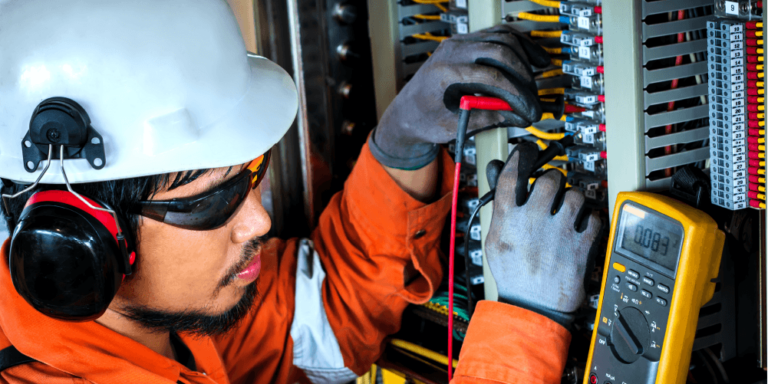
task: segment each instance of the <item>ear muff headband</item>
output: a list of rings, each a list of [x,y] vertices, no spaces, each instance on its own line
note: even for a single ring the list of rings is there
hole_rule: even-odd
[[[29,199],[25,205],[25,209],[34,204],[46,202],[57,202],[77,208],[87,213],[95,218],[106,227],[113,237],[116,242],[118,241],[117,236],[118,236],[117,225],[113,216],[106,212],[93,209],[89,207],[76,197],[67,191],[50,190],[36,193]],[[105,208],[104,204],[95,201],[87,197],[83,196],[90,204],[98,207]],[[133,265],[135,258],[135,252],[129,248],[129,265]]]

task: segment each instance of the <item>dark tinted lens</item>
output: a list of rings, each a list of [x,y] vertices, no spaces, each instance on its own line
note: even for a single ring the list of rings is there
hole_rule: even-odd
[[[223,226],[235,213],[249,192],[250,174],[246,172],[223,184],[214,194],[204,196],[197,199],[183,199],[171,201],[168,206],[163,222],[181,228],[195,230],[211,230]]]

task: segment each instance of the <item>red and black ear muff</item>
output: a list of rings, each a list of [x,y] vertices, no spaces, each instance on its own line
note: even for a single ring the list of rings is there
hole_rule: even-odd
[[[38,311],[50,317],[70,321],[89,321],[98,318],[105,312],[118,290],[125,275],[131,274],[131,267],[135,260],[132,241],[119,232],[115,218],[110,213],[93,209],[68,191],[50,190],[36,193],[29,199],[14,230],[11,241],[9,267],[14,286],[19,294]],[[84,197],[94,207],[112,209],[104,204]],[[118,217],[120,228],[126,228],[124,224]]]

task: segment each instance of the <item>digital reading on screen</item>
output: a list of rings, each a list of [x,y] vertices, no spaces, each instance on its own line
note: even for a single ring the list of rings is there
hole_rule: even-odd
[[[622,210],[620,234],[622,234],[620,247],[624,250],[630,252],[635,255],[649,260],[675,272],[683,234],[682,226],[658,215],[627,203]]]

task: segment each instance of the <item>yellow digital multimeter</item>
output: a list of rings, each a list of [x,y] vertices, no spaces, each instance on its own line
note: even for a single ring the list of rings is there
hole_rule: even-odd
[[[618,194],[611,229],[600,298],[585,376],[584,384],[670,384],[685,383],[701,306],[710,300],[714,293],[715,285],[712,281],[718,274],[725,237],[711,217],[699,210],[667,197],[645,192],[623,192]]]

